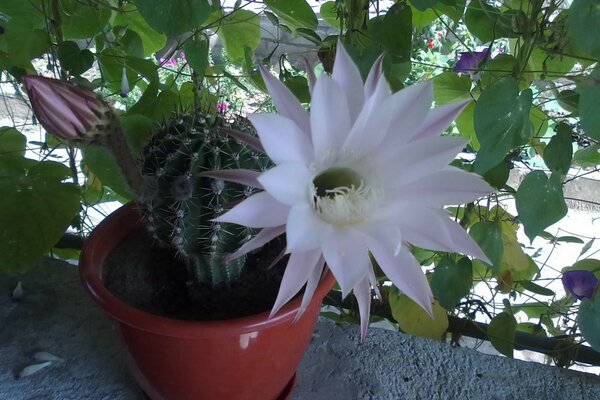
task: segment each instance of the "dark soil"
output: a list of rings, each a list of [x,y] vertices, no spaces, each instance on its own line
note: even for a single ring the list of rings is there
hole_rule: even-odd
[[[108,257],[104,267],[104,282],[109,291],[118,298],[134,307],[153,314],[181,320],[217,320],[237,318],[270,310],[275,300],[283,274],[285,262],[280,262],[271,269],[267,268],[285,245],[282,240],[275,240],[263,247],[259,253],[248,255],[245,269],[240,278],[229,285],[224,284],[215,288],[208,285],[196,286],[192,294],[189,287],[185,263],[170,249],[158,246],[143,229],[126,238]]]

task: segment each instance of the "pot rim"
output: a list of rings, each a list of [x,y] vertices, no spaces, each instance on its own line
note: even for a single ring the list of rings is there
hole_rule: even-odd
[[[143,223],[135,203],[130,203],[121,207],[107,217],[94,229],[84,245],[79,262],[79,268],[80,278],[84,287],[94,301],[108,313],[114,319],[138,329],[167,336],[188,337],[208,337],[218,335],[238,335],[257,331],[287,322],[291,324],[301,303],[301,296],[296,297],[283,306],[274,317],[269,318],[270,311],[235,319],[212,321],[193,321],[172,319],[148,313],[131,306],[114,296],[104,285],[102,279],[104,262],[109,253],[127,236],[139,229],[143,229]],[[334,285],[335,279],[330,271],[327,269],[315,291],[311,303],[315,301],[321,302],[324,297]]]

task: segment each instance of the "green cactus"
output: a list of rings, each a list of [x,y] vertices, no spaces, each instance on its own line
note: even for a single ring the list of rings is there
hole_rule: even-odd
[[[267,157],[223,132],[220,128],[234,129],[255,136],[255,131],[247,119],[236,117],[227,121],[223,115],[208,115],[199,111],[194,113],[181,113],[163,124],[152,137],[145,149],[142,161],[142,171],[147,187],[143,196],[138,201],[146,221],[146,227],[155,239],[174,248],[185,261],[188,268],[190,286],[205,284],[215,285],[230,282],[240,276],[244,263],[243,257],[225,263],[224,258],[239,248],[254,233],[247,228],[232,224],[214,222],[210,221],[220,215],[226,207],[242,200],[253,193],[253,188],[220,180],[198,176],[202,172],[208,170],[239,168],[263,170],[270,166]]]

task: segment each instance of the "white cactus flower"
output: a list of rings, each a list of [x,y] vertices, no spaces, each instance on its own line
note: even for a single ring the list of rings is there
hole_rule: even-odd
[[[445,205],[469,202],[494,191],[481,177],[448,165],[467,143],[461,138],[440,136],[468,103],[463,101],[431,109],[433,95],[432,82],[419,83],[392,94],[382,72],[382,56],[378,59],[364,84],[357,67],[339,43],[332,76],[321,74],[313,85],[310,115],[283,84],[263,70],[263,76],[279,114],[256,114],[249,117],[256,128],[263,148],[276,165],[256,178],[264,190],[248,198],[217,219],[221,222],[229,222],[264,229],[236,253],[236,257],[260,246],[282,233],[286,234],[289,259],[272,313],[274,314],[306,285],[300,315],[308,304],[326,264],[341,287],[343,297],[353,292],[358,301],[361,318],[361,338],[365,335],[369,319],[371,290],[376,284],[369,253],[398,288],[431,314],[432,293],[421,267],[409,251],[408,244],[434,250],[464,253],[487,261],[487,257],[465,231],[442,209]],[[240,181],[247,182],[252,173],[239,171]]]

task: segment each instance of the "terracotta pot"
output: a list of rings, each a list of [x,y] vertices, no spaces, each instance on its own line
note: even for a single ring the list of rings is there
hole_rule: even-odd
[[[139,385],[150,398],[172,400],[231,400],[235,399],[260,400],[273,400],[287,397],[293,388],[295,373],[311,338],[323,298],[333,285],[334,279],[330,272],[324,276],[307,310],[296,324],[292,323],[300,303],[300,297],[287,304],[273,319],[268,319],[268,312],[232,320],[203,322],[174,320],[146,313],[130,306],[113,296],[102,283],[102,271],[104,262],[108,254],[127,236],[144,227],[134,205],[127,205],[118,210],[103,221],[92,233],[86,244],[80,260],[80,273],[83,284],[92,297],[114,321],[117,330],[124,345],[131,369]]]

